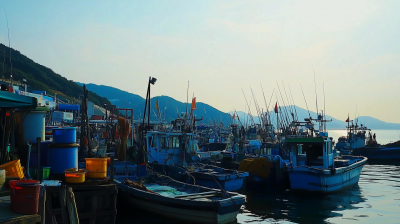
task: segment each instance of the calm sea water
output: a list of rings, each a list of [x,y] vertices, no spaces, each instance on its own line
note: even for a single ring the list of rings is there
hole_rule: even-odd
[[[375,133],[376,135],[377,142],[380,144],[386,144],[392,142],[394,142],[400,140],[400,135],[399,137],[400,130],[373,130],[372,129],[371,134]],[[327,130],[329,136],[332,137],[335,142],[337,142],[338,138],[342,136],[346,136],[347,134],[346,130],[345,129],[343,130],[333,129],[331,130]]]
[[[365,165],[362,172],[359,183],[350,189],[338,193],[327,195],[317,195],[295,194],[288,191],[281,193],[257,194],[248,195],[247,201],[238,217],[238,223],[400,223],[400,166],[388,165]]]

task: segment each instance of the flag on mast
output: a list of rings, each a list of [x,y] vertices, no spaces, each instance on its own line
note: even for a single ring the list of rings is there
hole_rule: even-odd
[[[274,109],[275,113],[278,113],[278,110],[277,101]]]
[[[196,97],[195,97],[192,99],[191,110],[196,110],[197,109],[196,102]]]
[[[159,112],[159,106],[158,97],[156,100],[155,107],[158,112]]]

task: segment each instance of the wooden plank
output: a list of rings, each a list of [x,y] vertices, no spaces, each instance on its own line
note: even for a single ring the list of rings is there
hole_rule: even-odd
[[[67,185],[67,187],[71,187],[73,189],[74,193],[75,195],[77,191],[97,191],[111,189],[117,189],[117,186],[114,184],[109,184],[105,185]]]
[[[74,192],[74,195],[76,195],[76,197],[81,196],[91,196],[108,195],[115,195],[119,192],[116,190],[107,190],[103,191],[82,191]]]
[[[46,207],[47,213],[49,216],[51,220],[50,219],[51,224],[57,224],[54,214],[53,215],[52,199],[51,194],[50,197],[47,198],[46,203]]]
[[[41,219],[40,215],[34,214],[36,215],[24,215],[20,217],[15,218],[8,220],[4,220],[0,219],[0,222],[3,224],[39,224],[41,220]]]
[[[82,219],[86,219],[94,217],[108,216],[117,214],[117,210],[115,209],[116,210],[105,211],[97,212],[85,213],[81,213],[80,212],[79,217],[82,221]]]
[[[89,224],[95,224],[96,222],[96,218],[97,214],[96,216],[97,208],[97,199],[98,199],[97,195],[93,195],[92,200],[92,205],[91,212],[95,214],[94,217],[91,217]]]
[[[115,223],[116,221],[117,209],[116,211],[117,199],[117,195],[112,195],[111,198],[112,196],[113,206],[112,206],[115,210],[115,214],[113,214],[113,219],[109,221],[112,221],[112,223]]]
[[[69,216],[70,224],[79,224],[79,221],[78,214],[76,206],[74,193],[72,192],[72,188],[69,187],[67,193],[67,204]]]
[[[45,216],[46,218],[45,214],[46,206],[45,207],[46,203],[46,190],[42,191],[43,195],[42,197],[39,197],[39,205],[38,214],[42,217],[41,222],[41,224],[45,224]]]
[[[187,197],[179,197],[182,199],[190,199],[205,198],[210,197],[218,195],[218,193],[214,193],[214,194],[198,195],[194,195]]]
[[[59,195],[61,207],[61,211],[62,221],[64,223],[68,223],[68,217],[66,205],[66,186],[64,185],[63,184],[60,188]]]
[[[210,191],[209,192],[199,193],[193,194],[181,195],[173,197],[175,198],[183,198],[195,196],[201,196],[208,195],[217,194],[220,192],[214,191]]]

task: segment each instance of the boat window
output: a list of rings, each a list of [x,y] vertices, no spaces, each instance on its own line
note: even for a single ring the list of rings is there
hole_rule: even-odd
[[[168,140],[168,146],[169,150],[171,148],[173,148],[173,137],[169,137]]]
[[[174,137],[173,140],[174,144],[174,148],[179,148],[179,138],[178,137]]]
[[[160,138],[160,149],[166,149],[166,139],[167,138],[164,137]]]
[[[151,146],[152,148],[156,148],[157,147],[157,143],[156,138],[152,137],[151,138]]]

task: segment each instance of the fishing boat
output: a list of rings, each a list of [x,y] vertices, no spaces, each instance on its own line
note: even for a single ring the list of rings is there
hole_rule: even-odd
[[[390,162],[391,161],[398,161],[400,158],[400,141],[396,141],[398,142],[382,145],[376,144],[372,146],[368,146],[360,148],[353,149],[351,153],[353,155],[363,156],[368,157],[368,159],[375,162],[384,161]]]
[[[200,161],[209,160],[213,157],[220,155],[221,152],[203,152],[196,150],[198,149],[195,138],[195,134],[191,133],[184,134],[181,132],[159,132],[151,131],[147,133],[147,144],[149,157],[149,161],[157,172],[165,172],[166,175],[173,177],[178,180],[188,183],[195,183],[202,186],[230,191],[236,191],[242,188],[245,177],[248,176],[248,172],[241,172],[229,169],[225,169],[215,166],[202,164]],[[179,174],[184,174],[188,176],[183,177]]]
[[[383,145],[379,144],[376,139],[376,134],[372,135],[370,131],[368,135],[367,130],[372,131],[361,124],[359,127],[356,122],[355,126],[354,124],[348,124],[347,128],[348,132],[347,136],[343,136],[339,138],[335,148],[339,150],[346,155],[363,156],[367,158],[375,163],[396,161],[400,159],[400,142],[391,143]],[[347,120],[349,123],[353,121]]]
[[[221,189],[227,191],[236,191],[240,190],[243,186],[245,178],[249,176],[249,172],[238,171],[229,169],[225,169],[215,166],[204,164],[199,163],[186,167],[181,167],[172,165],[152,164],[152,167],[154,171],[186,183],[195,184],[206,187],[217,189]]]
[[[366,134],[368,130],[372,131],[362,124],[359,127],[356,122],[355,126],[354,124],[350,124],[351,120],[347,120],[348,124],[346,128],[347,130],[347,136],[342,136],[338,138],[338,141],[335,146],[335,149],[339,151],[344,155],[351,155],[352,151],[353,150],[357,148],[361,148],[366,146],[366,139],[369,143],[369,141],[373,141],[371,134],[369,136],[367,140]]]
[[[296,191],[303,191],[321,193],[331,193],[342,190],[358,183],[362,168],[368,160],[366,157],[358,156],[340,156],[335,158],[332,148],[332,143],[331,138],[327,137],[327,133],[320,132],[318,137],[290,136],[286,137],[286,142],[290,150],[290,159],[291,165],[288,170],[291,190]]]
[[[199,150],[197,145],[196,134],[194,133],[187,133],[167,131],[148,131],[146,136],[148,159],[150,163],[155,163],[171,165],[176,165],[187,166],[188,163],[205,161],[216,157],[221,154],[219,151],[210,151],[204,152]]]
[[[176,181],[169,178],[162,177],[155,175],[149,175],[146,179],[144,183],[140,182],[130,182],[132,181],[120,182],[116,181],[120,194],[132,205],[138,208],[146,210],[155,214],[187,222],[196,223],[215,223],[222,224],[236,221],[236,217],[241,207],[245,202],[245,197],[237,193],[229,192],[224,192],[196,185],[192,185]]]

